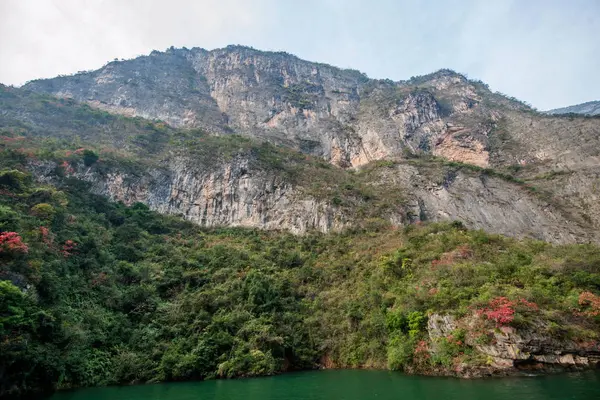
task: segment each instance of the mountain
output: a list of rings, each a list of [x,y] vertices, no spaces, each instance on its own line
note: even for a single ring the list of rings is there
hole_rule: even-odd
[[[546,115],[448,69],[398,82],[370,79],[359,72],[301,60],[291,55],[231,46],[221,50],[173,49],[126,61],[114,61],[95,71],[31,82],[21,88],[0,87],[0,398],[85,386],[265,375],[307,368],[385,368],[413,373],[470,377],[513,374],[523,370],[586,369],[600,364],[600,201],[600,118],[572,115]]]
[[[234,46],[211,51],[200,49],[171,49],[130,60],[110,62],[100,70],[27,83],[22,89],[69,99],[112,113],[153,119],[179,129],[200,129],[212,136],[238,135],[299,151],[331,163],[338,174],[352,174],[348,168],[362,167],[384,159],[411,167],[395,167],[395,174],[379,174],[366,184],[394,187],[406,197],[408,207],[381,215],[393,224],[422,219],[434,220],[460,218],[469,226],[511,235],[528,236],[560,242],[595,240],[600,217],[600,208],[588,183],[598,179],[600,122],[588,119],[572,120],[540,114],[514,99],[490,92],[485,84],[471,81],[447,69],[405,81],[373,80],[356,71],[305,61],[286,53],[263,52],[246,47]],[[156,197],[151,186],[130,186],[123,192],[109,184],[97,186],[97,190],[122,201],[143,200],[156,210],[182,214],[187,218],[206,225],[228,224],[263,227],[280,227],[299,232],[314,228],[326,231],[343,227],[346,216],[334,217],[339,199],[323,197],[319,203],[290,202],[290,188],[279,194],[276,184],[265,198],[261,182],[249,186],[262,188],[248,197],[240,196],[240,171],[245,171],[241,159],[221,165],[221,170],[194,182],[186,161],[168,156],[160,162],[170,172],[162,178],[169,188]],[[465,178],[460,174],[434,170],[447,178],[424,177],[422,165],[437,166],[441,163],[420,162],[428,156],[491,170],[474,175],[492,176],[490,185],[480,178]],[[291,204],[306,204],[290,216]],[[279,205],[268,199],[271,195],[284,200]],[[255,203],[256,197],[268,203]]]
[[[446,70],[403,82],[370,79],[358,72],[305,61],[288,54],[263,52],[243,47],[233,46],[211,51],[200,49],[172,49],[127,61],[113,62],[96,71],[58,78],[30,82],[23,88],[87,103],[94,107],[127,115],[161,120],[174,127],[199,127],[214,133],[233,132],[282,144],[325,159],[340,167],[357,167],[379,159],[401,156],[405,151],[429,153],[485,167],[493,164],[496,149],[491,148],[488,136],[502,115],[494,114],[495,108],[502,107],[519,115],[531,111],[527,106],[490,93],[484,84],[469,81],[459,74]],[[515,153],[511,162],[517,162]]]
[[[579,114],[592,116],[596,115],[600,115],[600,101],[592,101],[584,103],[575,105],[561,108],[553,109],[545,112],[552,115],[563,114]]]
[[[461,220],[469,227],[515,236],[528,236],[553,242],[593,241],[594,233],[584,221],[580,223],[569,216],[558,202],[549,204],[549,195],[510,175],[468,164],[450,162],[428,155],[410,155],[394,160],[374,161],[358,170],[344,169],[284,147],[276,147],[256,139],[230,134],[212,135],[203,131],[172,128],[164,124],[110,114],[70,100],[54,98],[19,89],[3,87],[0,91],[0,125],[14,137],[5,137],[5,147],[17,150],[27,149],[32,154],[53,152],[51,157],[40,155],[31,159],[28,167],[43,183],[56,181],[55,169],[66,161],[70,165],[68,175],[92,183],[91,191],[128,204],[143,202],[159,212],[178,215],[203,226],[240,226],[287,230],[300,234],[314,229],[325,232],[363,226],[376,221],[383,224],[402,225],[423,221]],[[101,161],[88,167],[74,151],[89,145],[100,153]]]

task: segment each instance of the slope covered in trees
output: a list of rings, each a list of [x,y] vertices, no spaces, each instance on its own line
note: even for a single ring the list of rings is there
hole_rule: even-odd
[[[556,338],[597,346],[600,279],[600,249],[591,245],[552,246],[539,241],[521,241],[465,229],[459,224],[412,225],[400,230],[387,226],[367,230],[357,229],[338,234],[314,233],[299,237],[287,233],[240,229],[205,230],[176,218],[155,214],[142,204],[126,207],[90,193],[84,182],[66,177],[52,185],[36,182],[27,171],[28,155],[7,149],[2,153],[0,179],[0,312],[1,394],[12,395],[80,386],[273,374],[291,369],[323,367],[378,367],[428,373],[455,373],[473,368],[488,368],[489,358],[478,350],[478,344],[491,340],[497,327],[541,328]],[[427,318],[446,313],[480,322],[476,329],[461,325],[450,336],[433,340],[427,329]]]

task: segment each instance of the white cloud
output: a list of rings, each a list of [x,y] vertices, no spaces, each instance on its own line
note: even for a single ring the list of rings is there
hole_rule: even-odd
[[[0,82],[11,84],[21,84],[31,79],[96,68],[115,58],[130,58],[157,49],[162,50],[173,45],[192,47],[196,45],[209,48],[227,45],[243,34],[250,40],[261,31],[260,18],[257,14],[261,1],[251,4],[244,0],[204,0],[200,1],[178,0],[163,1],[153,0],[3,0],[0,4],[0,15],[4,15],[0,28]]]
[[[301,2],[289,0],[0,0],[0,83],[21,84],[28,80],[96,68],[115,58],[128,58],[173,46],[214,48],[234,44],[244,44],[267,50],[284,50],[308,59],[361,70],[376,78],[402,79],[448,67],[485,81],[493,88],[531,103],[541,109],[563,106],[600,98],[600,3],[596,0],[494,0],[445,0],[441,1],[377,0],[305,0]]]

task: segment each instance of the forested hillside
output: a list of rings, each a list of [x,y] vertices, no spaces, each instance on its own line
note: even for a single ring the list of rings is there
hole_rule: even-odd
[[[460,223],[350,230],[339,234],[312,233],[299,237],[287,233],[249,229],[204,229],[174,217],[158,215],[140,203],[127,207],[90,193],[86,183],[66,176],[53,185],[37,183],[26,170],[30,155],[7,149],[2,152],[0,179],[0,258],[0,311],[1,389],[3,395],[94,385],[272,374],[292,369],[324,367],[379,367],[426,373],[462,374],[505,373],[514,367],[499,366],[506,355],[489,350],[501,348],[497,333],[514,328],[546,345],[528,352],[526,360],[543,365],[561,364],[550,356],[576,354],[577,364],[592,363],[598,351],[600,299],[600,249],[590,245],[553,246],[539,241],[521,241],[464,229]],[[437,336],[432,321],[454,315],[453,330]],[[85,163],[97,162],[93,151],[82,151],[73,156]]]

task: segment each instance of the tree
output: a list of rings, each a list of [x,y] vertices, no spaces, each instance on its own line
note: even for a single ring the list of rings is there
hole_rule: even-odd
[[[52,220],[56,212],[56,211],[52,205],[45,203],[40,203],[31,208],[31,213],[35,216],[41,219],[41,220],[50,221]]]
[[[98,154],[91,150],[87,149],[83,151],[83,157],[84,165],[89,167],[90,166],[97,162],[99,158]]]

